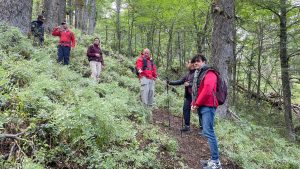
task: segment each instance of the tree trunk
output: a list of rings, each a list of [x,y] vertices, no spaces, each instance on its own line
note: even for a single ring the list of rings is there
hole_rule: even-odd
[[[234,44],[233,46],[234,36],[234,0],[219,0],[212,4],[213,27],[212,38],[212,62],[214,67],[218,68],[222,78],[225,79],[226,83],[229,84],[228,77],[229,77],[228,72],[228,67],[232,65],[232,61],[234,56],[233,50]],[[225,103],[217,109],[217,111],[221,117],[226,117],[228,112],[228,98]]]
[[[96,24],[96,5],[95,0],[90,0],[90,3],[89,8],[90,6],[89,13],[89,19],[88,34],[91,35],[94,33],[94,32]]]
[[[287,52],[287,23],[286,25],[287,19],[287,13],[286,0],[281,0],[280,3],[281,3],[280,7],[281,12],[280,17],[280,51],[281,71],[282,89],[283,95],[283,99],[284,115],[287,129],[289,134],[289,138],[293,141],[295,141],[296,140],[295,133],[293,125],[292,117],[291,104],[291,90],[290,85],[289,70],[289,66]]]
[[[21,32],[25,34],[28,33],[29,33],[30,29],[31,18],[32,12],[32,0],[1,0],[0,5],[0,22],[5,22],[11,25],[19,28]]]
[[[131,12],[132,13],[128,12],[128,56],[132,57],[133,56],[132,43],[133,32],[134,22],[134,14],[135,13]]]
[[[258,40],[259,47],[258,50],[258,60],[257,63],[258,61],[257,69],[258,71],[257,82],[258,80],[257,85],[257,95],[260,95],[261,85],[261,59],[263,51],[263,43],[264,35],[263,28],[264,30],[263,25],[263,23],[261,23],[259,24],[259,28],[258,33],[259,31]],[[259,103],[259,101],[261,100],[257,99],[257,103]]]
[[[244,69],[248,72],[246,72],[247,76],[247,83],[248,81],[247,90],[249,91],[253,91],[251,90],[252,86],[252,67],[254,67],[253,61],[254,57],[254,42],[253,40],[252,45],[250,57],[251,58],[246,60],[248,60],[248,64],[247,68],[249,69]],[[250,101],[251,101],[250,98],[252,96],[248,96],[249,100],[248,98],[248,105]]]
[[[157,57],[157,65],[159,68],[160,64],[160,58],[161,54],[160,56],[161,50],[161,27],[159,28],[158,37],[158,42]]]
[[[58,24],[63,23],[61,22],[66,21],[66,0],[59,0],[58,3],[59,3],[58,6],[59,6],[58,11]]]
[[[45,23],[45,30],[49,32],[51,32],[53,28],[61,24],[61,22],[65,20],[66,1],[64,0],[44,0],[44,8],[46,20]]]
[[[105,29],[105,44],[108,45],[108,26],[106,24]]]
[[[167,56],[167,63],[166,70],[169,70],[170,65],[171,67],[171,63],[172,57],[171,59],[172,55],[172,48],[171,50],[172,46],[173,33],[174,21],[171,26],[171,27],[168,32],[169,36],[167,48],[166,54]]]
[[[121,50],[121,27],[120,18],[121,4],[121,0],[116,0],[116,15],[117,13],[116,20],[116,24],[117,40],[117,49],[120,54]]]
[[[236,50],[237,44],[236,26],[237,25],[234,25],[234,33],[233,31],[234,40],[235,44],[234,42],[233,55],[234,53],[233,61],[232,72],[232,76],[231,80],[233,85],[232,90],[232,95],[231,104],[235,106],[236,104],[236,86],[238,82],[237,64],[237,54],[238,54]]]
[[[76,8],[75,15],[75,28],[80,29],[82,29],[82,25],[83,23],[82,19],[83,9],[83,2],[82,4],[81,0],[76,0],[75,7]]]
[[[86,33],[88,32],[89,12],[89,1],[91,0],[84,0],[84,5],[82,19],[82,30],[85,34]]]
[[[69,10],[68,11],[69,21],[69,25],[73,25],[73,5],[72,0],[68,0],[68,6]]]

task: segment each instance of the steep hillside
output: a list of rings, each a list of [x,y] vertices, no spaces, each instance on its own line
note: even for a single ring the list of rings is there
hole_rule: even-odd
[[[177,146],[176,142],[165,135],[157,132],[147,122],[151,114],[150,110],[146,109],[139,103],[137,93],[139,89],[138,81],[126,67],[126,62],[121,63],[114,58],[106,57],[107,68],[103,72],[101,83],[97,84],[88,78],[82,76],[87,76],[88,68],[85,53],[86,47],[91,41],[93,37],[83,36],[78,38],[79,44],[72,53],[70,66],[63,66],[56,63],[56,43],[57,39],[48,37],[44,48],[33,48],[30,41],[20,34],[18,30],[4,25],[0,25],[0,55],[1,61],[0,70],[1,82],[0,102],[1,114],[0,122],[1,130],[1,168],[14,168],[20,166],[24,168],[43,168],[47,167],[54,168],[164,168],[156,156],[161,146],[166,147],[172,158],[177,158],[174,154]],[[148,144],[142,145],[145,139],[152,141]]]

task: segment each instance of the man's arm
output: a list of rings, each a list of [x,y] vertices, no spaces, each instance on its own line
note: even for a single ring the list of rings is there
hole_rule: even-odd
[[[52,35],[55,36],[60,36],[60,28],[59,27],[55,27],[52,32]]]

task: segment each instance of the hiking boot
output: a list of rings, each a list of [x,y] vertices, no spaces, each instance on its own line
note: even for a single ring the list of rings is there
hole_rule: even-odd
[[[183,132],[191,131],[190,130],[190,126],[185,125],[181,130]]]
[[[202,164],[203,168],[204,169],[222,169],[221,164],[219,160],[218,161],[210,160],[201,160],[200,163]]]

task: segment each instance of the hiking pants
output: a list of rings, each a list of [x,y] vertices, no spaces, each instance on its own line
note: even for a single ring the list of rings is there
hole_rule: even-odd
[[[71,47],[67,46],[63,46],[59,45],[58,48],[58,63],[63,63],[63,65],[67,65],[69,64],[69,60]]]
[[[216,108],[203,106],[198,108],[198,113],[199,117],[202,116],[203,134],[208,140],[209,146],[210,146],[211,158],[213,160],[219,160],[219,153],[217,139],[214,130],[214,120]]]
[[[102,63],[97,61],[90,61],[89,64],[90,64],[91,72],[91,78],[92,78],[96,81],[97,81],[98,83],[99,79],[101,73],[102,67]]]
[[[38,46],[42,47],[44,44],[44,37],[42,36],[34,36],[33,41],[33,46]]]
[[[184,121],[186,126],[190,126],[190,119],[191,107],[192,99],[191,97],[189,98],[185,98],[183,106],[183,111]]]
[[[141,99],[144,104],[148,106],[152,106],[154,98],[155,82],[154,80],[146,78],[147,77],[143,77],[140,79],[141,87]]]

